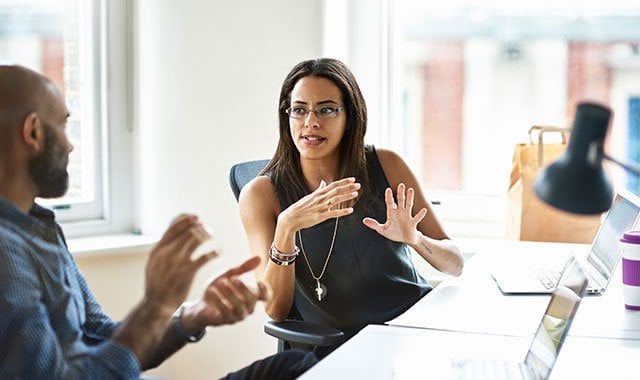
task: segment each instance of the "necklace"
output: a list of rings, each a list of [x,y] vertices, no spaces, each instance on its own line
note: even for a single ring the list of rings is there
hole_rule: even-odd
[[[320,274],[316,276],[311,266],[304,247],[300,230],[298,230],[298,234],[300,242],[302,253],[311,275],[315,279],[316,283],[316,287],[314,289],[319,302],[325,297],[327,293],[327,287],[319,281],[323,277],[333,250],[336,235],[338,227],[338,218],[336,218],[333,235],[330,246],[324,265]]]

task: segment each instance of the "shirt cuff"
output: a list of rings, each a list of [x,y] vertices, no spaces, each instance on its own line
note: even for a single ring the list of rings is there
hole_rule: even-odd
[[[119,377],[129,379],[135,379],[139,378],[141,371],[140,363],[134,353],[126,347],[112,340],[108,340],[97,348],[97,357],[102,361],[104,366],[108,368],[115,373],[119,374]]]

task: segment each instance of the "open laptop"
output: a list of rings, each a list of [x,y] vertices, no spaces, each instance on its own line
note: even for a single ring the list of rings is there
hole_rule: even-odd
[[[561,278],[556,288],[552,293],[550,300],[539,324],[523,363],[482,359],[452,359],[451,368],[452,379],[548,379],[577,310],[586,291],[588,279],[579,262],[572,254],[567,261],[563,270]]]
[[[584,260],[580,259],[589,280],[587,294],[599,294],[605,291],[614,270],[621,255],[622,249],[619,239],[625,231],[634,228],[640,216],[640,199],[631,192],[621,190],[615,196],[611,207],[600,226],[592,244],[588,255]],[[491,274],[503,294],[547,294],[553,291],[558,280],[559,270],[550,265],[540,264],[541,265],[517,266],[505,266],[492,269]]]

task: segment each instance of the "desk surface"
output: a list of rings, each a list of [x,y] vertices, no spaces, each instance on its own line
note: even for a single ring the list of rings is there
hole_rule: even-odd
[[[513,241],[492,241],[477,245],[476,254],[466,262],[464,273],[458,278],[448,278],[403,314],[387,323],[391,325],[456,331],[521,336],[533,334],[549,300],[549,295],[502,295],[490,274],[490,269],[497,265],[522,265],[528,263],[540,265],[544,262],[551,263],[560,269],[569,253],[586,256],[588,245],[521,242]],[[585,296],[569,334],[578,336],[640,339],[640,312],[625,310],[622,292],[621,266],[617,265],[607,290],[601,295]]]
[[[523,361],[532,337],[520,337],[408,328],[392,326],[372,325],[367,327],[300,377],[301,380],[330,379],[404,380],[409,379],[446,379],[449,369],[449,358],[473,358],[496,359],[518,362]],[[549,379],[637,379],[637,359],[640,355],[640,341],[603,338],[568,337]],[[594,354],[600,357],[596,360],[592,359]]]
[[[549,295],[517,296],[504,296],[490,276],[489,269],[496,265],[507,265],[532,259],[531,255],[545,253],[547,261],[555,261],[560,267],[568,254],[586,255],[587,245],[487,240],[462,244],[461,249],[476,253],[466,264],[464,274],[457,278],[448,278],[406,312],[386,325],[369,326],[339,348],[304,375],[302,379],[348,378],[357,379],[389,379],[424,378],[426,373],[431,378],[443,377],[447,369],[448,358],[489,358],[513,361],[522,361],[549,299]],[[640,356],[640,313],[624,309],[622,298],[621,269],[619,264],[604,295],[586,296],[581,305],[552,374],[551,379],[588,378],[610,378],[612,372],[635,375],[615,378],[638,378],[635,363]],[[594,354],[601,357],[594,361]]]

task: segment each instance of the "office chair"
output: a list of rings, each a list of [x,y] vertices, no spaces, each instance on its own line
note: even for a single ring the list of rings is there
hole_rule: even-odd
[[[340,343],[344,338],[344,332],[329,326],[326,326],[303,321],[294,306],[290,312],[288,317],[284,322],[266,321],[264,327],[264,331],[271,336],[278,338],[278,352],[293,347],[309,349],[315,346],[329,346]],[[262,169],[266,166],[269,160],[265,159],[242,162],[234,164],[230,169],[229,182],[234,195],[237,201],[243,187],[251,180],[259,174]]]

